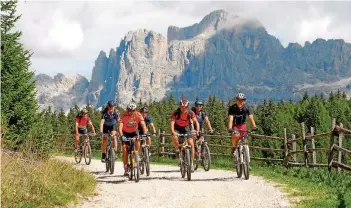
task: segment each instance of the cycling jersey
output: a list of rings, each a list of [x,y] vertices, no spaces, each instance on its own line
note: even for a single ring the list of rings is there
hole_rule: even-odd
[[[144,119],[147,129],[149,125],[149,124],[154,122],[152,120],[152,119],[150,115],[146,115],[146,117]],[[143,131],[142,132],[142,127],[139,123],[139,132],[142,133]]]
[[[144,120],[141,114],[138,112],[132,113],[130,116],[128,112],[124,112],[121,117],[121,122],[122,120],[123,126],[122,131],[128,133],[136,132],[141,121],[145,121]]]
[[[246,116],[248,115],[252,115],[252,114],[249,108],[246,104],[241,108],[238,107],[237,104],[233,104],[229,109],[228,111],[228,115],[233,115],[233,125],[240,125],[246,123]]]
[[[107,110],[109,109],[105,108],[102,112],[101,120],[102,119],[106,120],[104,122],[104,126],[110,126],[108,127],[115,126],[116,126],[117,122],[119,122],[120,116],[120,114],[118,110],[116,109],[115,108],[113,112]]]
[[[88,116],[87,114],[83,119],[83,116],[76,117],[76,123],[78,123],[78,127],[81,128],[86,128],[87,125],[91,120]]]
[[[192,110],[195,114],[200,126],[200,130],[201,129],[203,124],[205,120],[206,115],[207,117],[207,112],[205,110],[201,110],[198,114],[195,107],[193,107]],[[193,127],[196,128],[196,126]]]
[[[174,121],[175,121],[175,125],[181,127],[188,127],[190,124],[190,120],[194,118],[195,117],[195,113],[193,111],[189,110],[186,111],[182,113],[181,114],[180,109],[178,109],[172,113],[171,120]]]

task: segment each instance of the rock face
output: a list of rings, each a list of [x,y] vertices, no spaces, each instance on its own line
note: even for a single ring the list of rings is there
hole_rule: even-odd
[[[87,96],[88,92],[89,81],[84,77],[80,75],[66,76],[68,75],[58,74],[53,78],[44,74],[40,74],[35,77],[36,82],[37,96],[39,103],[40,110],[49,107],[47,106],[52,106],[54,110],[58,111],[62,110],[66,111],[74,104],[82,105],[86,103],[85,97]]]
[[[191,26],[183,28],[172,26],[168,28],[167,39],[158,33],[142,29],[129,32],[115,50],[111,49],[108,58],[102,50],[96,59],[89,87],[86,82],[80,86],[87,86],[87,91],[81,89],[80,102],[89,102],[98,107],[110,100],[114,99],[124,107],[131,100],[147,102],[161,100],[171,93],[178,98],[183,95],[194,101],[196,96],[205,99],[211,94],[223,99],[228,99],[240,90],[247,94],[252,101],[259,101],[268,97],[272,97],[277,100],[281,98],[286,99],[300,97],[304,89],[318,93],[329,90],[335,90],[337,85],[351,93],[348,81],[337,82],[351,77],[351,44],[346,43],[342,40],[328,40],[318,39],[311,43],[307,42],[302,46],[296,43],[291,43],[288,47],[284,48],[278,39],[268,33],[259,21],[250,19],[244,19],[221,10],[217,10],[204,17],[202,21]],[[42,103],[50,102],[45,94],[44,98],[40,97]],[[40,79],[41,87],[48,77]],[[70,90],[60,90],[64,93],[70,93]],[[37,90],[42,94],[41,88]]]

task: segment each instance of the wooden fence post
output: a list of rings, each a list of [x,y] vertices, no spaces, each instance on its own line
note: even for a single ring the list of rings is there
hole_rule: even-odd
[[[312,161],[313,167],[316,163],[316,151],[314,150],[315,148],[315,140],[316,139],[312,138],[312,150],[313,148],[312,157]],[[314,135],[314,127],[311,127],[311,135]]]
[[[161,132],[159,128],[158,130],[158,134],[157,145],[158,143],[157,150],[157,151],[160,156],[160,151],[161,153],[160,148],[160,138]]]
[[[332,120],[332,129],[330,137],[330,147],[328,159],[328,170],[330,173],[332,166],[333,158],[333,154],[334,138],[334,132],[333,132],[336,125],[336,120],[334,117]]]
[[[162,138],[162,145],[161,149],[162,155],[165,151],[165,136],[163,135]],[[163,134],[166,134],[165,133],[165,131],[163,131]]]
[[[296,140],[295,134],[292,134],[292,141],[293,139],[292,144],[292,151],[295,152],[293,155],[293,159],[295,163],[297,159],[296,160],[297,156],[296,158],[296,141],[295,138]]]
[[[342,147],[342,142],[343,134],[341,131],[338,138],[338,144],[339,142],[338,146],[341,147]],[[341,163],[342,155],[343,152],[339,150],[338,151],[338,162]],[[343,124],[341,122],[339,126],[342,128],[343,128]],[[341,172],[341,168],[339,166],[338,168],[338,172]]]
[[[308,167],[308,158],[307,145],[305,131],[305,127],[304,122],[301,123],[302,131],[302,137],[303,143],[304,159],[305,167]]]
[[[288,129],[284,128],[284,143],[285,155],[285,159],[288,155],[288,151],[287,140],[287,130]]]

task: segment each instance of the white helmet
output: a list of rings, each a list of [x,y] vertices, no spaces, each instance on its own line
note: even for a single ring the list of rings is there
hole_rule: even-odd
[[[127,106],[127,110],[134,110],[132,111],[136,110],[136,106],[137,107],[135,103],[134,102],[130,102]]]
[[[246,97],[244,93],[238,93],[235,98],[238,99],[242,100],[246,100]]]

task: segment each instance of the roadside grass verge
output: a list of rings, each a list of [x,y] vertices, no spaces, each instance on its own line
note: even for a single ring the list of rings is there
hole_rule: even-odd
[[[72,203],[76,205],[77,201],[78,195],[85,196],[94,194],[96,185],[95,177],[86,172],[87,171],[75,169],[70,163],[53,159],[43,160],[28,159],[28,158],[12,154],[2,153],[1,156],[1,173],[2,177],[1,184],[1,201],[2,207],[12,208],[51,207],[55,207],[59,206],[64,207],[72,207]]]

